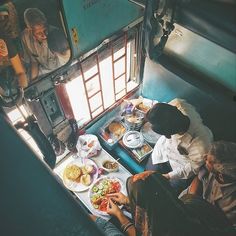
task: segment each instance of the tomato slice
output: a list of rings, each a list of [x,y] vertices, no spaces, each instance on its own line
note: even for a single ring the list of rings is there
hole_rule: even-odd
[[[101,203],[99,207],[99,210],[102,211],[106,212],[107,208],[108,200],[107,198],[104,198]]]
[[[116,192],[120,192],[121,186],[119,182],[113,182],[112,187],[115,191]]]

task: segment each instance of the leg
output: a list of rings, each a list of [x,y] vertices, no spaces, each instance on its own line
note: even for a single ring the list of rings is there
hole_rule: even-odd
[[[175,190],[178,196],[184,189],[186,189],[188,186],[188,180],[186,179],[179,179],[175,180],[169,180],[170,184]]]
[[[104,235],[109,236],[111,235],[116,236],[124,236],[124,234],[120,231],[119,231],[115,225],[110,222],[105,220],[100,217],[97,217],[95,220],[95,222],[100,229],[101,229],[104,234]]]

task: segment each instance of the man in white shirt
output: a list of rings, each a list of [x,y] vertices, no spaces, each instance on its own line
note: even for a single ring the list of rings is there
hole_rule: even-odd
[[[161,172],[166,178],[170,180],[170,183],[176,190],[179,194],[190,182],[193,176],[197,174],[200,168],[204,163],[204,156],[208,151],[213,140],[213,136],[210,130],[203,124],[200,116],[192,105],[188,104],[185,100],[179,99],[175,99],[168,103],[158,103],[154,105],[146,115],[147,120],[152,124],[152,130],[161,135],[154,148],[152,155],[147,164],[146,169],[149,170],[156,170]]]
[[[60,66],[56,55],[52,53],[48,46],[47,37],[51,30],[55,28],[54,26],[48,25],[47,20],[43,12],[36,8],[29,8],[24,11],[24,20],[27,27],[26,27],[22,33],[21,38],[23,49],[24,54],[23,56],[25,63],[30,64],[31,68],[31,80],[35,79],[39,76],[50,72],[56,69]]]
[[[211,148],[205,157],[206,159],[206,165],[202,167],[198,175],[194,179],[190,186],[185,192],[191,194],[196,194],[202,197],[207,201],[213,205],[221,209],[236,229],[236,143],[223,141],[218,141],[213,143]]]

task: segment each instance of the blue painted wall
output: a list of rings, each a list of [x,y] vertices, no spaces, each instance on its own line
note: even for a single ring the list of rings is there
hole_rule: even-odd
[[[176,24],[175,29],[171,34],[166,45],[164,52],[165,61],[160,59],[160,64],[151,61],[146,59],[144,71],[142,92],[143,96],[163,102],[167,102],[177,97],[185,99],[196,107],[203,119],[205,124],[213,131],[216,140],[222,139],[236,141],[236,103],[233,98],[236,91],[236,55],[230,51]]]
[[[198,111],[203,119],[204,122],[212,131],[216,140],[223,140],[236,141],[236,109],[235,102],[230,98],[225,98],[224,94],[215,96],[215,94],[207,93],[204,87],[198,88],[191,84],[187,82],[177,75],[168,70],[162,65],[146,59],[144,73],[143,78],[142,95],[148,98],[157,100],[161,102],[168,102],[176,97],[186,99],[190,103],[195,106]]]
[[[73,43],[74,58],[80,56],[86,52],[94,48],[99,45],[102,41],[115,33],[137,19],[143,14],[143,10],[135,4],[130,2],[127,0],[71,0],[63,0],[63,4],[68,26],[70,32],[71,38],[72,36],[71,29],[75,27],[77,29],[79,40],[78,44]]]
[[[192,69],[199,72],[203,74],[213,81],[218,83],[222,86],[236,93],[236,54],[196,34],[187,29],[176,24],[175,29],[170,36],[165,48],[165,53],[169,55]],[[224,37],[224,35],[221,36]]]

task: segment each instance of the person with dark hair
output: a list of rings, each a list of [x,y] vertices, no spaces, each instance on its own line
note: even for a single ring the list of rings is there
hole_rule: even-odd
[[[20,50],[19,29],[17,12],[14,5],[11,1],[1,1],[0,4],[0,62],[0,75],[1,85],[4,86],[4,84],[9,83],[12,78],[16,75],[18,81],[18,85],[21,89],[27,87],[28,83],[28,79],[26,75],[24,67],[20,57]],[[4,94],[5,91],[0,91],[0,94]],[[1,90],[1,86],[0,89]]]
[[[109,202],[107,209],[107,213],[117,218],[121,226],[123,233],[130,236],[139,235],[147,236],[151,235],[160,236],[181,236],[198,235],[209,236],[209,235],[220,236],[233,235],[234,231],[224,214],[216,208],[204,200],[192,195],[185,195],[182,199],[178,199],[175,192],[166,179],[160,174],[153,171],[146,171],[146,172],[129,177],[126,184],[128,195],[128,197],[121,193],[108,194]],[[128,219],[116,204],[129,205],[132,216],[132,220]]]
[[[220,208],[225,214],[232,224],[236,227],[236,143],[229,142],[223,141],[217,141],[212,144],[211,148],[205,157],[206,159],[206,166],[202,167],[197,177],[193,181],[188,189],[188,193],[192,194],[196,194],[202,197],[210,203]]]
[[[31,65],[31,79],[34,79],[43,74],[49,73],[51,71],[59,67],[58,60],[57,56],[51,52],[49,48],[48,49],[47,37],[50,31],[55,27],[47,24],[47,20],[43,12],[42,12],[37,8],[29,8],[24,11],[24,19],[26,26],[25,30],[22,33],[21,37],[23,48],[24,53],[23,57],[25,62]]]
[[[150,109],[146,115],[146,119],[151,123],[153,131],[162,135],[158,140],[154,148],[152,155],[149,159],[145,169],[150,170],[156,170],[163,174],[166,178],[170,180],[170,183],[176,190],[178,194],[189,185],[193,177],[193,176],[197,174],[200,168],[204,163],[204,155],[209,149],[213,139],[213,136],[210,130],[204,125],[200,116],[192,105],[188,104],[185,100],[179,99],[175,99],[168,103],[157,103]]]
[[[49,49],[55,54],[56,54],[59,61],[59,65],[61,66],[65,64],[69,61],[71,55],[70,50],[69,44],[64,32],[60,29],[56,28],[53,28],[49,33],[47,38],[48,44]]]

